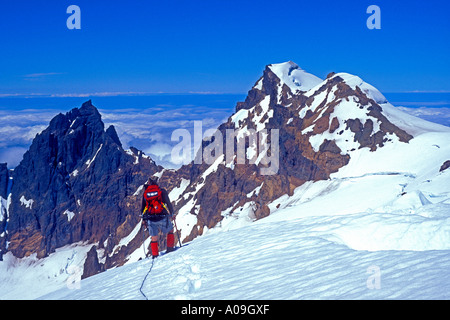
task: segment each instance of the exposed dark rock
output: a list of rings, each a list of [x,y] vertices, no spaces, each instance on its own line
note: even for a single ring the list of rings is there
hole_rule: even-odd
[[[7,197],[7,192],[9,180],[9,171],[6,163],[0,163],[0,197],[3,197],[1,198],[6,199]]]
[[[0,207],[0,262],[3,258],[3,255],[6,251],[6,229],[8,216],[7,215],[7,207],[6,209],[7,204],[6,200],[8,196],[9,172],[7,168],[7,163],[0,163],[0,202],[1,200]]]
[[[327,77],[327,79],[332,77],[337,73],[333,72],[330,72],[327,76],[326,79]]]
[[[104,265],[100,264],[99,261],[96,246],[92,246],[90,250],[88,251],[86,259],[84,264],[83,271],[81,278],[82,279],[89,277],[98,273],[104,271]]]
[[[438,171],[442,172],[450,167],[450,160],[448,160],[444,162],[440,168],[440,170]]]

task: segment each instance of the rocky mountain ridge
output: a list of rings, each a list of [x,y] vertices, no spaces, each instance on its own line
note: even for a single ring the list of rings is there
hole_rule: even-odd
[[[59,114],[51,120],[49,127],[36,136],[21,162],[14,170],[7,221],[7,228],[3,232],[3,242],[2,253],[9,251],[19,258],[36,253],[38,258],[47,256],[59,247],[78,242],[83,243],[94,243],[99,251],[106,268],[121,262],[114,257],[114,248],[124,236],[128,234],[139,220],[136,190],[153,174],[163,169],[137,149],[124,150],[113,125],[105,130],[99,111],[88,101],[79,108],[75,108],[66,114]],[[96,253],[92,260],[99,259]]]
[[[237,155],[238,140],[244,138],[247,158],[245,164],[238,164],[236,159],[219,159],[211,165],[193,163],[179,170],[185,173],[179,181],[184,181],[186,186],[176,205],[179,215],[179,225],[185,226],[181,237],[187,241],[220,224],[225,217],[239,216],[243,211],[251,221],[270,215],[269,203],[283,195],[292,195],[294,189],[308,181],[325,180],[348,163],[353,151],[364,148],[374,151],[388,143],[407,143],[413,136],[391,122],[383,112],[387,101],[381,93],[358,77],[343,73],[331,74],[324,80],[306,72],[290,61],[285,63],[266,66],[262,76],[250,90],[245,101],[237,104],[235,113],[218,130],[225,146],[227,130],[234,130],[236,134],[234,154]],[[279,165],[275,175],[261,175],[261,169],[268,166],[261,163],[250,163],[249,149],[252,149],[249,132],[261,132],[265,129],[268,133],[277,129],[279,134]],[[165,172],[161,179],[173,180],[173,173]],[[202,146],[203,150],[207,149],[214,141],[204,141]],[[271,143],[269,133],[266,140]]]

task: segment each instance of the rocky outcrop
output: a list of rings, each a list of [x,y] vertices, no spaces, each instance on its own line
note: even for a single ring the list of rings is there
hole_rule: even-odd
[[[9,171],[6,163],[0,163],[0,262],[3,258],[3,253],[6,252],[6,229],[8,216],[7,215],[7,201],[8,193],[9,175]]]
[[[450,160],[448,160],[444,162],[440,168],[440,170],[438,171],[442,172],[450,167]]]
[[[136,149],[125,151],[122,147],[114,127],[110,126],[106,131],[98,111],[89,100],[79,108],[75,108],[66,114],[60,114],[51,120],[49,127],[36,136],[21,162],[14,170],[14,181],[11,191],[11,204],[9,212],[8,234],[9,250],[17,257],[23,257],[35,253],[40,257],[45,257],[59,247],[76,242],[96,243],[95,248],[105,250],[109,266],[119,262],[111,258],[113,250],[125,233],[130,232],[139,221],[139,196],[134,192],[154,173],[163,170],[148,157]]]
[[[88,251],[86,259],[83,268],[83,273],[81,277],[81,279],[87,278],[100,272],[105,271],[105,265],[99,263],[98,254],[95,246],[92,246],[90,250]]]
[[[3,197],[1,198],[5,199],[7,198],[9,178],[9,171],[6,163],[0,163],[0,197]]]

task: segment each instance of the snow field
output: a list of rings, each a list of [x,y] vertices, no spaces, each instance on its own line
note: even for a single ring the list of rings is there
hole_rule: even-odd
[[[149,300],[172,299],[370,299],[450,299],[450,280],[447,276],[450,264],[450,250],[411,251],[407,250],[386,250],[378,251],[354,250],[334,240],[341,217],[324,217],[318,220],[312,216],[294,220],[269,223],[255,223],[250,226],[198,238],[185,247],[157,259],[143,289]],[[42,299],[144,299],[138,290],[152,261],[146,259],[82,280],[78,290],[65,288],[43,296]],[[372,277],[378,277],[379,290],[372,287]],[[374,268],[380,271],[378,275],[371,272]]]
[[[44,294],[48,293],[66,286],[75,287],[83,272],[82,268],[88,252],[92,246],[81,243],[74,243],[74,244],[59,248],[47,258],[41,259],[37,259],[36,254],[20,259],[16,258],[9,252],[3,256],[4,261],[0,261],[0,300],[5,299],[17,299],[21,300],[30,299],[34,299]]]

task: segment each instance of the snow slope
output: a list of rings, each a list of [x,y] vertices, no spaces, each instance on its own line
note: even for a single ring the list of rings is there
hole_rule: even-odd
[[[340,215],[364,211],[371,212],[379,211],[388,212],[399,210],[410,213],[428,203],[450,203],[450,170],[439,171],[440,167],[450,156],[450,147],[447,142],[450,138],[450,132],[444,133],[435,133],[431,132],[412,139],[409,143],[389,144],[375,152],[370,152],[367,148],[354,151],[348,165],[343,167],[327,181],[308,182],[297,188],[292,197],[284,196],[272,202],[273,215],[283,214],[286,220],[291,213],[294,218],[298,217],[297,210],[302,211],[301,215]],[[279,204],[283,208],[294,207],[277,213],[275,206]]]
[[[298,91],[307,91],[320,84],[323,80],[312,74],[308,73],[299,67],[296,63],[291,61],[283,63],[269,65],[269,68],[278,76],[282,83],[286,84],[294,94]]]
[[[53,291],[59,289],[67,284],[71,287],[72,279],[80,279],[83,271],[82,268],[88,252],[93,244],[74,243],[74,244],[59,248],[47,258],[43,259],[37,259],[36,254],[20,259],[16,258],[9,252],[3,256],[4,261],[0,261],[0,300],[7,299],[34,299],[42,295]]]
[[[225,232],[199,237],[187,246],[157,259],[151,272],[142,289],[150,300],[155,299],[446,299],[450,298],[450,279],[447,275],[450,265],[450,249],[425,251],[393,250],[368,251],[351,249],[338,239],[339,230],[354,225],[352,221],[369,223],[373,220],[366,212],[349,216],[318,217],[307,217],[286,221],[282,220],[269,222],[262,220],[248,226]],[[149,258],[82,280],[78,289],[65,288],[46,295],[40,299],[144,299],[138,290],[152,262]],[[387,221],[393,225],[400,223],[395,217],[383,216],[374,219]]]

